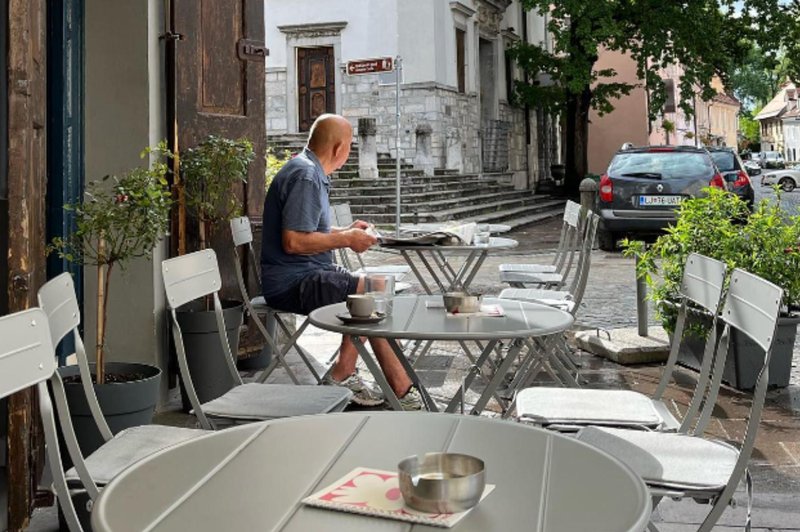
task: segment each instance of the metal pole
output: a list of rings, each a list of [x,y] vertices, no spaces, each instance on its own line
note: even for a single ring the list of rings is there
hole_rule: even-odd
[[[396,237],[400,238],[401,212],[401,179],[400,132],[400,98],[402,67],[402,58],[398,55],[396,58],[396,123],[396,136],[395,140],[396,158]]]
[[[638,335],[646,338],[648,335],[648,307],[646,299],[647,289],[644,277],[639,277],[637,274],[636,283],[637,315]],[[638,272],[640,259],[637,255],[636,260],[636,269]]]

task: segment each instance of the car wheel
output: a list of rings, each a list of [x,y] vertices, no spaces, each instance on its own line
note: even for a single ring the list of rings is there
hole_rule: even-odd
[[[604,251],[612,252],[616,250],[617,235],[610,231],[601,228],[598,232],[598,240],[599,248]]]
[[[779,180],[779,184],[784,192],[791,192],[795,189],[796,185],[793,179],[789,177],[785,177]]]

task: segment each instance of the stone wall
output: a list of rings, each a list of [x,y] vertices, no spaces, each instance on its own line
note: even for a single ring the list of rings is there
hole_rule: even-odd
[[[479,130],[481,126],[477,94],[461,94],[449,87],[433,83],[403,84],[401,95],[400,157],[404,163],[414,164],[416,152],[416,130],[422,123],[431,126],[431,148],[434,167],[454,169],[466,173],[478,173],[481,163]],[[371,117],[376,119],[376,142],[378,152],[395,156],[395,85],[388,77],[382,78],[378,75],[344,76],[338,95],[342,112],[356,126],[359,118]],[[517,186],[524,187],[528,182],[528,159],[523,111],[500,103],[500,120],[510,123],[509,152],[509,169]],[[266,79],[267,101],[267,134],[272,135],[287,133],[287,71],[282,68],[267,69]],[[532,127],[536,126],[534,117]],[[532,185],[535,176],[530,179]]]
[[[287,69],[283,67],[266,68],[266,127],[268,136],[287,133],[288,129],[287,104]]]

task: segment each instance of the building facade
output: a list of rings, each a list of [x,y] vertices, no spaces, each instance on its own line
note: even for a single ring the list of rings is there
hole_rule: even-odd
[[[783,84],[779,91],[767,105],[755,116],[755,120],[759,121],[761,128],[761,151],[781,151],[787,159],[789,158],[786,152],[787,147],[784,137],[784,126],[783,117],[796,106],[797,98],[797,90],[794,84],[788,82]]]
[[[417,149],[417,132],[430,130],[433,167],[450,169],[465,173],[511,173],[519,188],[533,186],[542,173],[539,168],[549,168],[558,143],[553,140],[554,122],[533,110],[510,105],[513,82],[522,77],[517,67],[505,57],[505,48],[523,38],[546,45],[544,18],[523,11],[517,0],[299,0],[289,3],[278,0],[265,0],[266,44],[270,51],[267,61],[267,135],[306,132],[317,115],[332,111],[348,117],[355,126],[359,118],[376,118],[378,152],[398,156],[405,162],[413,163]],[[401,70],[399,155],[395,147],[396,95],[396,72],[350,76],[345,67],[349,61],[381,57],[400,58]],[[549,156],[542,156],[541,144]]]
[[[649,118],[649,97],[638,78],[636,62],[629,55],[614,51],[602,50],[595,66],[595,70],[614,69],[617,74],[613,81],[627,83],[635,86],[629,94],[613,101],[614,112],[601,117],[593,110],[590,116],[588,158],[590,172],[596,174],[605,172],[613,156],[622,145],[629,142],[635,145],[656,145],[737,146],[738,116],[741,105],[734,97],[729,95],[719,79],[714,79],[711,86],[718,92],[710,101],[704,101],[697,93],[688,96],[694,112],[687,115],[679,105],[684,96],[681,92],[680,83],[683,73],[681,65],[675,64],[659,69],[660,76],[666,85],[667,97],[661,116],[651,122]]]
[[[785,158],[787,162],[800,163],[800,106],[796,98],[792,103],[792,108],[783,115],[782,119],[782,123],[784,135],[785,147]]]

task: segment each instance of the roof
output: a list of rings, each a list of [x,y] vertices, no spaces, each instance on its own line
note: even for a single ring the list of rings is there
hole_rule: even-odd
[[[786,90],[795,88],[793,84],[786,84],[776,95],[753,119],[758,120],[758,121],[777,117],[783,113],[787,105],[786,98]]]
[[[740,101],[732,95],[724,93],[718,93],[711,99],[715,102],[721,103],[733,106],[740,107],[741,105]]]
[[[785,120],[788,119],[800,119],[800,106],[795,106],[795,108],[783,114],[781,118]]]

